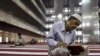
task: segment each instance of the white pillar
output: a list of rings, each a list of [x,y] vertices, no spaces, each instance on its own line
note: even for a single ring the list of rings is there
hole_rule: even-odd
[[[99,41],[99,23],[98,10],[98,0],[82,0],[82,23],[83,37],[83,42],[87,42],[96,43]]]

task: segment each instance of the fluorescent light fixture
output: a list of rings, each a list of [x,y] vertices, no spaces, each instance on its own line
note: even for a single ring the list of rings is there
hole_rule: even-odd
[[[92,16],[87,16],[87,18],[92,18]]]
[[[47,36],[49,32],[47,31],[45,31],[45,32]]]
[[[48,24],[44,27],[49,28],[50,28],[54,25],[52,24]]]
[[[62,18],[62,14],[58,14],[57,16],[58,18]]]
[[[86,27],[90,26],[90,23],[88,22],[84,22],[83,24],[82,22],[82,27]]]
[[[82,23],[82,27],[85,27],[85,23]]]
[[[52,11],[54,10],[50,10],[50,13],[54,12]]]
[[[66,16],[65,15],[64,20],[68,20],[68,16]]]
[[[56,16],[54,15],[50,16],[53,18],[56,18]]]
[[[49,22],[54,21],[56,19],[52,17],[46,17],[46,21]]]
[[[68,11],[70,12],[70,8]]]
[[[0,35],[0,42],[2,42],[2,37]]]
[[[84,16],[83,15],[83,19],[86,19],[88,17]]]
[[[90,2],[90,0],[82,0],[82,4],[85,4]]]
[[[64,11],[64,12],[68,12],[68,9],[67,9],[65,10]]]
[[[80,8],[77,8],[76,11],[79,12],[80,10]]]
[[[90,26],[90,23],[88,22],[87,21],[86,26]]]
[[[69,11],[68,8],[66,8],[62,11],[66,13]]]
[[[49,14],[54,13],[54,10],[52,9],[48,9],[47,8],[46,13],[51,13]]]
[[[88,42],[88,38],[83,38],[83,43],[87,43]]]
[[[82,31],[76,31],[76,35],[82,35]]]
[[[8,37],[6,37],[6,42],[8,42]]]
[[[99,27],[99,23],[100,22],[94,24],[95,27]]]
[[[49,10],[46,10],[47,13],[49,13]]]
[[[86,18],[90,19],[93,17],[89,15],[87,16],[83,16],[83,19],[88,19]]]
[[[78,7],[76,11],[79,12],[80,10]]]
[[[75,12],[80,12],[80,8],[78,7],[76,7],[75,10]]]
[[[42,39],[38,39],[38,42],[44,42],[44,40]]]
[[[57,16],[57,20],[62,20],[63,15],[62,14],[58,14]]]
[[[79,5],[82,5],[82,2],[79,2]]]

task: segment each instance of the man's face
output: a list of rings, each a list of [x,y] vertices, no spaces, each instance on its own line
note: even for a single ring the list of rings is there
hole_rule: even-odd
[[[68,30],[70,31],[76,28],[80,25],[80,21],[78,20],[69,20],[67,26]]]

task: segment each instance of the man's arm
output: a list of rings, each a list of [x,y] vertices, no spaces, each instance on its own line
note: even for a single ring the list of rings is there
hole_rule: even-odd
[[[55,41],[55,37],[56,29],[56,24],[54,24],[52,28],[50,30],[47,37],[46,38],[47,44],[51,47],[56,47],[57,43],[57,41]]]

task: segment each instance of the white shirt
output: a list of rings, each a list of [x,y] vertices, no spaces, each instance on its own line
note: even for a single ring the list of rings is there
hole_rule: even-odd
[[[76,37],[75,36],[75,30],[73,30],[70,32],[66,32],[65,29],[65,25],[64,21],[59,21],[55,23],[54,24],[52,28],[51,28],[47,37],[46,40],[49,46],[49,47],[53,48],[51,47],[55,47],[58,41],[62,41],[66,43],[66,44],[70,44],[73,40],[73,43]]]

